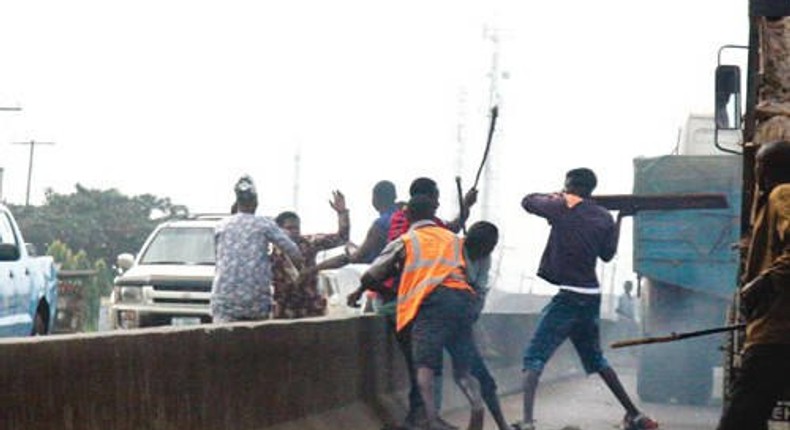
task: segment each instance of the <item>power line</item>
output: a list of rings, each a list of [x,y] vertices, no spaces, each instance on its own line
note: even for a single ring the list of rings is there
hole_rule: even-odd
[[[30,149],[29,154],[29,165],[27,183],[26,196],[25,205],[29,207],[29,202],[31,182],[32,175],[34,154],[34,150],[35,146],[41,144],[50,145],[54,145],[54,142],[41,142],[32,140],[25,142],[14,142],[11,144],[29,145]]]

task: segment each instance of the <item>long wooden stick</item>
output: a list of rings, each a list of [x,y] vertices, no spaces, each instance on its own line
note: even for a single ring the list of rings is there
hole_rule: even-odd
[[[691,332],[679,333],[674,333],[674,332],[667,336],[651,337],[618,341],[611,344],[610,347],[615,348],[627,347],[646,344],[669,342],[694,337],[718,333],[739,330],[745,328],[747,324],[737,324]]]
[[[483,156],[472,187],[474,189],[476,189],[478,184],[481,173],[488,157],[495,128],[498,115],[498,106],[491,107],[491,116],[489,130],[486,145]]]

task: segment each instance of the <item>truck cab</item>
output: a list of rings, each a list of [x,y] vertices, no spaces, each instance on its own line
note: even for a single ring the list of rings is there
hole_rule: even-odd
[[[57,296],[57,273],[52,257],[36,257],[29,254],[21,232],[11,212],[4,205],[0,205],[0,337],[41,335],[49,333],[55,320]]]

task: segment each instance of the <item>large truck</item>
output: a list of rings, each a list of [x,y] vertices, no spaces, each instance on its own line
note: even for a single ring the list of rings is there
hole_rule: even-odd
[[[737,246],[749,235],[755,186],[754,167],[755,153],[761,144],[776,140],[790,140],[790,57],[790,3],[785,0],[751,0],[749,6],[750,29],[748,46],[727,45],[721,49],[742,49],[748,52],[745,94],[745,103],[741,103],[742,79],[739,65],[722,63],[721,50],[715,77],[715,114],[706,120],[709,126],[688,131],[679,155],[635,161],[635,193],[666,192],[718,192],[728,195],[729,209],[713,211],[643,212],[636,216],[634,226],[634,267],[641,279],[643,318],[642,327],[645,335],[719,326],[724,322],[735,324],[743,321],[738,311],[738,291],[742,286],[741,272],[748,248]],[[713,379],[712,368],[720,363],[723,367],[723,396],[725,403],[729,396],[729,378],[739,368],[743,342],[743,331],[733,331],[727,334],[641,347],[637,390],[644,401],[708,402]],[[769,428],[790,428],[790,389],[776,405]],[[706,137],[708,148],[716,148],[718,155],[695,153],[695,146],[687,139],[694,136]],[[737,141],[728,141],[734,133]]]
[[[755,193],[755,154],[762,144],[779,140],[790,141],[790,47],[790,3],[786,0],[749,0],[749,22],[750,26],[748,46],[748,62],[746,76],[746,91],[745,113],[740,110],[741,89],[741,69],[736,65],[718,63],[716,70],[715,134],[734,131],[742,134],[741,144],[735,152],[739,153],[742,163],[742,205],[740,222],[743,239],[748,237],[753,222],[752,215]],[[744,332],[735,330],[728,337],[724,349],[724,401],[728,401],[729,377],[736,373],[740,365]],[[770,429],[790,429],[790,387],[787,387],[784,394],[775,407],[769,422]],[[738,323],[745,320],[739,312],[739,296],[736,292],[733,296],[732,305],[728,314],[728,323]],[[740,248],[738,288],[744,287],[740,276],[748,251],[747,247]]]

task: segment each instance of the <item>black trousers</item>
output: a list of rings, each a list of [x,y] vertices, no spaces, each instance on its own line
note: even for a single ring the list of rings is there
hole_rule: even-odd
[[[767,422],[776,403],[782,395],[790,386],[790,345],[755,345],[745,351],[740,372],[736,374],[731,387],[732,394],[731,401],[725,407],[717,430],[767,430]]]

